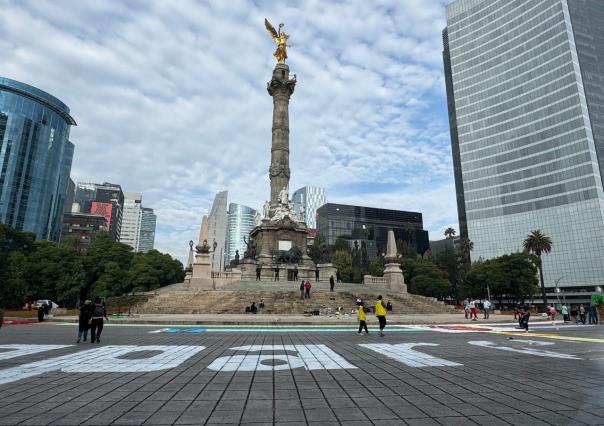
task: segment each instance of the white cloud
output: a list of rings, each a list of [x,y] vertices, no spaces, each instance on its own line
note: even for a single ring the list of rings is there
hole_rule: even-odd
[[[304,185],[325,185],[329,200],[421,211],[427,228],[436,237],[442,227],[457,221],[441,60],[441,31],[445,24],[443,0],[412,0],[361,2],[352,0],[328,2],[316,0],[254,2],[142,1],[8,1],[3,2],[0,18],[0,49],[3,53],[3,75],[48,91],[68,104],[78,123],[70,135],[77,148],[71,173],[76,180],[117,182],[127,190],[143,192],[143,204],[155,208],[158,218],[157,247],[185,260],[188,239],[196,239],[201,215],[210,207],[215,192],[228,188],[230,200],[258,208],[268,196],[272,102],[265,88],[274,64],[274,46],[262,24],[265,16],[275,24],[282,21],[291,35],[288,64],[299,80],[290,105],[292,188]],[[368,194],[365,188],[375,184],[378,193]],[[348,195],[358,186],[358,196]],[[382,193],[385,184],[393,190]]]

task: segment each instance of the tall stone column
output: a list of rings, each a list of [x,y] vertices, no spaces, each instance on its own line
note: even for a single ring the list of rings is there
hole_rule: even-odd
[[[272,144],[271,151],[271,164],[269,170],[270,186],[271,186],[270,209],[271,215],[278,203],[279,192],[285,187],[289,188],[290,169],[289,164],[289,100],[294,90],[296,82],[295,75],[290,78],[289,69],[288,65],[279,63],[275,67],[271,81],[267,83],[267,91],[273,98]]]

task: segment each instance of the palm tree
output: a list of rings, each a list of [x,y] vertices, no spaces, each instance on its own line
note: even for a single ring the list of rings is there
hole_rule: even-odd
[[[470,252],[473,250],[474,244],[471,240],[465,238],[461,238],[459,244],[459,251],[463,261],[466,265],[467,266],[469,266],[470,262]]]
[[[449,239],[454,237],[456,233],[455,229],[451,227],[448,227],[444,232],[444,236]]]
[[[547,300],[544,283],[543,274],[541,255],[543,253],[547,254],[551,252],[552,244],[552,240],[541,232],[540,230],[534,230],[528,235],[523,244],[525,251],[535,254],[537,257],[537,265],[540,276],[541,290],[544,308],[547,306]]]

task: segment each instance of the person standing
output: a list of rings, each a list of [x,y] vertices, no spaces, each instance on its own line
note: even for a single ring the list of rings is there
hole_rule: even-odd
[[[382,338],[384,335],[383,331],[386,325],[386,319],[387,311],[382,299],[382,295],[378,295],[378,297],[375,303],[375,309],[374,307],[375,314],[378,319],[379,325],[379,334]]]
[[[364,329],[366,334],[369,334],[366,322],[366,316],[365,311],[364,304],[362,301],[358,304],[357,308],[359,323],[358,335],[362,335],[362,330]]]
[[[561,312],[563,316],[564,321],[566,322],[570,321],[569,315],[569,311],[567,306],[565,303],[561,308]]]
[[[91,343],[100,343],[100,336],[102,332],[104,324],[104,319],[108,320],[106,313],[105,305],[101,301],[101,299],[97,297],[92,307],[91,328]]]
[[[300,299],[303,300],[304,298],[305,287],[305,283],[304,279],[302,279],[300,285],[299,289],[300,291]]]
[[[307,298],[311,298],[310,291],[312,286],[310,282],[310,280],[307,280],[304,286],[305,290],[305,297]]]
[[[341,275],[339,271],[340,270],[336,270],[336,281],[337,283],[341,283]]]
[[[469,301],[467,297],[463,302],[464,311],[465,319],[469,319]]]
[[[586,322],[586,312],[585,308],[583,304],[580,304],[578,312],[579,314],[579,321],[583,324],[587,323]]]
[[[488,299],[483,303],[484,319],[489,319],[491,306],[491,302]]]
[[[333,292],[334,291],[334,287],[335,283],[334,284],[334,279],[333,275],[331,275],[329,280],[330,284],[330,292]]]
[[[258,266],[256,268],[256,281],[261,281],[261,268],[262,267]]]
[[[519,312],[520,320],[519,319],[521,328],[524,328],[526,333],[528,333],[530,314],[529,308],[525,306],[523,310]]]
[[[91,300],[87,300],[81,304],[79,308],[78,331],[77,343],[81,342],[83,336],[83,341],[86,342],[87,340],[88,330],[90,326],[90,321],[92,316],[91,305]]]
[[[279,281],[279,270],[278,266],[274,268],[274,281]]]
[[[597,307],[593,302],[591,302],[589,307],[588,308],[589,324],[598,324]]]
[[[555,307],[553,305],[549,305],[547,313],[549,318],[553,322],[555,321],[556,311]]]
[[[297,281],[298,277],[298,269],[297,265],[294,266],[293,277],[294,281]]]
[[[320,272],[318,268],[316,268],[315,271],[315,279],[318,283],[319,281]]]
[[[471,299],[469,303],[470,317],[472,321],[477,321],[477,313],[475,301],[474,299]]]
[[[38,306],[37,315],[38,322],[43,322],[44,320],[44,315],[45,309],[44,304],[42,304]]]

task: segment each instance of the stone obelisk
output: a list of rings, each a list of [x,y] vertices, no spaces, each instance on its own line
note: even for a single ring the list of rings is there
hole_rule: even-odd
[[[271,217],[274,210],[278,205],[279,194],[284,187],[289,188],[290,169],[289,164],[289,100],[294,91],[296,80],[295,75],[290,77],[288,64],[283,63],[278,63],[274,68],[271,81],[267,83],[267,91],[273,98],[272,136],[271,155],[271,164],[269,170],[270,186],[271,190],[270,205],[270,209]]]
[[[407,293],[407,286],[404,280],[404,276],[398,262],[398,256],[395,238],[393,230],[388,230],[387,251],[385,258],[386,262],[384,273],[383,275],[386,279],[388,288],[395,291],[403,293]]]

